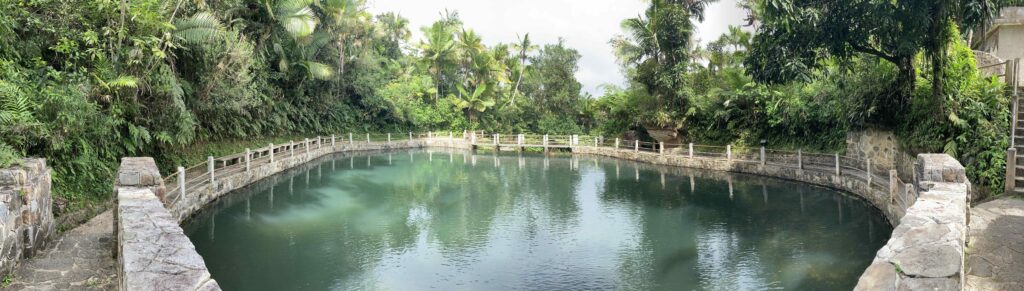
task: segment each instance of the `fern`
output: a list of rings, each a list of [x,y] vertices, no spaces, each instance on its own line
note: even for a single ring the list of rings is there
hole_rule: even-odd
[[[186,43],[193,44],[209,43],[215,40],[224,33],[225,29],[217,18],[213,14],[206,12],[200,12],[190,17],[174,21],[174,36]]]

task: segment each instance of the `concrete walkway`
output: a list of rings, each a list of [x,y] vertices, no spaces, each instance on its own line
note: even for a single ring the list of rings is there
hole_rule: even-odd
[[[1,290],[116,290],[116,271],[115,262],[111,254],[112,246],[112,212],[108,210],[90,220],[86,223],[62,234],[56,241],[52,243],[50,248],[39,253],[28,261],[21,263],[15,271],[11,283]]]
[[[966,290],[1024,290],[1024,200],[1017,198],[1003,198],[974,206],[971,210],[969,240],[968,248]]]

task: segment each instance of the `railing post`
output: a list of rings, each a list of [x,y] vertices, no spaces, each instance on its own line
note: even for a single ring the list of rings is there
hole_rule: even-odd
[[[310,153],[309,139],[307,138],[304,139],[304,144],[305,152],[308,159],[308,157]]]
[[[428,139],[432,139],[433,137],[432,131],[428,131]]]
[[[316,148],[321,149],[322,149],[323,140],[321,136],[317,136],[317,143],[318,147]]]
[[[411,141],[413,140],[413,136],[412,132],[408,132],[409,140]]]
[[[391,144],[391,133],[387,133],[387,143],[390,144]]]
[[[179,200],[184,198],[186,194],[186,176],[185,168],[180,166],[177,168],[178,174]]]
[[[840,157],[838,153],[835,154],[835,174],[838,176],[842,175],[841,174],[841,170]]]
[[[731,162],[732,160],[732,149],[731,144],[729,145],[727,145],[727,161]]]
[[[494,143],[495,145],[499,145],[500,143],[500,134],[496,134],[498,133],[494,134]]]
[[[889,196],[890,202],[895,202],[894,196],[895,197],[896,196],[898,189],[898,175],[896,170],[890,170],[889,173]]]
[[[1005,194],[1014,194],[1016,187],[1015,183],[1016,179],[1016,148],[1011,147],[1007,151],[1006,161],[1005,186]]]
[[[760,164],[763,166],[767,165],[766,164],[766,151],[764,146],[761,146],[760,149]]]
[[[692,142],[688,144],[688,156],[691,160],[694,156],[694,146]]]
[[[245,150],[245,170],[247,173],[250,172],[251,149],[247,148]]]
[[[208,173],[210,180],[210,184],[212,188],[214,185],[215,172],[215,168],[214,157],[212,156],[208,156],[207,163],[208,161]]]
[[[615,141],[615,149],[617,150],[619,147],[620,143],[620,139],[618,138],[616,138]]]
[[[371,138],[369,133],[366,133],[366,139],[367,143],[371,143]]]
[[[597,147],[599,146],[599,139],[600,138],[596,137],[594,139],[594,146]]]
[[[269,145],[269,151],[270,163],[274,163],[274,145],[275,144],[271,143]]]
[[[803,169],[802,158],[802,149],[798,149],[798,169]]]
[[[475,145],[476,143],[476,134],[477,133],[473,132],[470,137],[471,143],[471,144]]]
[[[660,155],[664,155],[665,153],[665,149],[664,142],[659,141],[659,153]]]
[[[451,131],[449,131],[449,142],[453,142],[454,140],[454,133]]]
[[[638,152],[639,148],[639,140],[634,140],[634,152]]]
[[[331,136],[331,144],[332,152],[334,148],[336,143],[335,135],[333,133]]]
[[[869,158],[867,159],[866,160],[866,166],[867,164],[866,171],[866,179],[868,188],[869,190],[871,186],[872,178],[871,159]]]

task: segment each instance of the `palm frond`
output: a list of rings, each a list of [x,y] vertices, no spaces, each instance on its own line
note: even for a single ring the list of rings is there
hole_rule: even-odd
[[[193,44],[213,41],[225,31],[223,26],[217,18],[213,14],[206,12],[200,12],[190,17],[181,19],[174,21],[174,35],[185,42]]]

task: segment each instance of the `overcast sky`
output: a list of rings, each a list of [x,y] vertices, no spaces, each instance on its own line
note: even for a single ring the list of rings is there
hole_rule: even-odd
[[[584,86],[584,90],[595,96],[601,96],[598,86],[606,83],[624,85],[624,78],[617,65],[612,50],[608,42],[613,36],[622,32],[619,25],[622,20],[642,14],[646,1],[636,0],[528,0],[508,1],[486,0],[368,0],[369,10],[375,14],[391,11],[397,12],[410,21],[410,27],[413,32],[413,41],[418,42],[421,38],[420,28],[428,25],[439,19],[442,12],[446,9],[458,11],[466,27],[474,30],[483,37],[484,42],[489,45],[514,42],[519,34],[529,33],[534,42],[541,45],[556,42],[559,37],[565,38],[568,46],[578,50],[582,56],[576,76]],[[746,13],[736,6],[736,0],[723,0],[712,5],[707,9],[705,22],[698,26],[698,37],[704,43],[715,39],[727,30],[728,25],[740,25]]]

